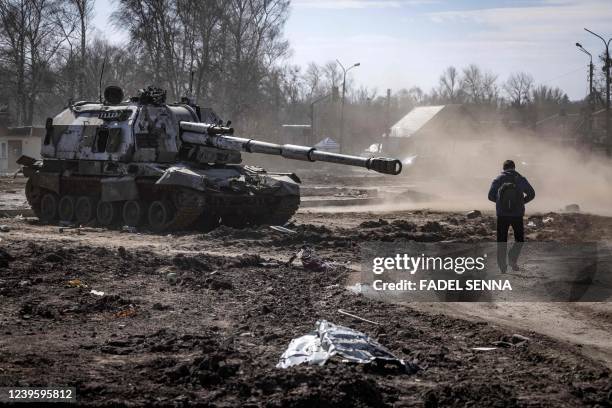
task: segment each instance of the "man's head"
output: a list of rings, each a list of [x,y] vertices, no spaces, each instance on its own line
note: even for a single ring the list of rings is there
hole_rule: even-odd
[[[515,165],[514,161],[510,160],[505,160],[503,164],[503,170],[513,170],[515,169]]]

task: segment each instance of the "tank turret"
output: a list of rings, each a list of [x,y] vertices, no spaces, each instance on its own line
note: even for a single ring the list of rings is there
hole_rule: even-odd
[[[241,152],[275,155],[294,160],[328,162],[365,168],[386,174],[399,174],[402,168],[399,160],[384,158],[366,158],[320,151],[313,147],[277,144],[235,136],[229,122],[224,124],[211,109],[202,109],[185,98],[179,103],[167,104],[165,91],[151,87],[141,90],[137,96],[124,100],[122,88],[112,86],[105,89],[103,102],[73,102],[55,117],[47,119],[41,150],[42,161],[22,157],[20,161],[28,178],[26,196],[36,215],[44,222],[95,224],[108,227],[116,225],[146,226],[155,231],[192,228],[211,229],[221,223],[236,227],[260,224],[285,224],[299,207],[299,178],[293,173],[272,173],[258,167],[241,165]]]

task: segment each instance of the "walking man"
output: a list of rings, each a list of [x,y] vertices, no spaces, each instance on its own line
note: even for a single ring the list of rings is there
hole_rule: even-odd
[[[514,236],[515,243],[508,256],[511,265],[514,271],[519,269],[517,263],[524,238],[524,229],[523,218],[525,211],[525,204],[533,200],[535,196],[535,191],[526,178],[517,172],[515,168],[515,163],[511,160],[506,160],[503,164],[503,170],[501,174],[493,180],[488,195],[489,200],[496,203],[497,227],[497,240],[498,244],[497,259],[501,271],[505,272],[507,268],[506,256],[507,252],[507,244],[509,228],[512,227]]]

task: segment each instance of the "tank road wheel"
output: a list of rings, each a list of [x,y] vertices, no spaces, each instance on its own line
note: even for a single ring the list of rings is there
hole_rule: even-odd
[[[58,205],[58,213],[60,221],[69,222],[74,221],[75,211],[75,197],[70,195],[66,195],[61,198]]]
[[[109,227],[116,223],[119,213],[119,204],[114,202],[99,201],[97,205],[96,212],[96,216],[98,224],[104,227]]]
[[[155,232],[162,232],[168,227],[171,222],[173,218],[173,211],[172,206],[169,201],[165,200],[159,200],[151,203],[148,212],[148,222],[151,229]]]
[[[77,199],[75,206],[75,217],[78,224],[82,225],[87,224],[92,221],[95,217],[96,213],[96,206],[95,201],[92,197],[82,196]]]
[[[44,222],[51,222],[56,220],[58,215],[58,196],[54,193],[48,192],[43,195],[41,199],[40,206],[40,214],[39,219]]]
[[[135,227],[141,226],[145,215],[145,208],[144,204],[140,201],[136,200],[129,200],[124,203],[122,210],[122,216],[124,225]]]
[[[268,213],[258,219],[259,223],[269,225],[284,225],[290,220],[297,211],[299,207],[300,199],[299,197],[291,196],[281,198],[277,205],[273,206]]]

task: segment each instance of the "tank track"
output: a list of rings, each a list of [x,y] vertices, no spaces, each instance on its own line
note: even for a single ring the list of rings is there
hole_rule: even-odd
[[[203,210],[202,206],[192,205],[180,205],[182,206],[177,206],[175,214],[172,220],[165,229],[168,230],[176,230],[191,229],[193,225],[197,222]]]
[[[227,225],[238,228],[250,225],[282,225],[288,222],[297,211],[299,207],[300,200],[299,196],[284,196],[274,205],[254,205],[246,202],[243,206],[234,207],[228,216],[228,220],[234,220],[237,214],[257,214],[244,217],[243,223],[220,222]],[[214,193],[195,193],[189,190],[184,190],[182,195],[177,195],[173,201],[174,207],[174,213],[172,218],[160,232],[183,230],[205,230],[208,228],[201,228],[201,218],[207,207],[204,203],[214,197]],[[41,200],[43,195],[51,192],[38,186],[30,178],[26,186],[26,197],[36,216],[41,218]],[[222,217],[223,207],[209,207],[208,211],[218,215],[217,219]],[[220,224],[215,221],[213,228]],[[91,224],[97,223],[95,217]],[[116,225],[123,224],[123,220]],[[63,195],[58,195],[59,199]]]
[[[259,220],[261,224],[278,225],[283,225],[289,221],[297,211],[299,208],[300,198],[295,196],[288,196],[282,198],[276,207],[263,216]]]

